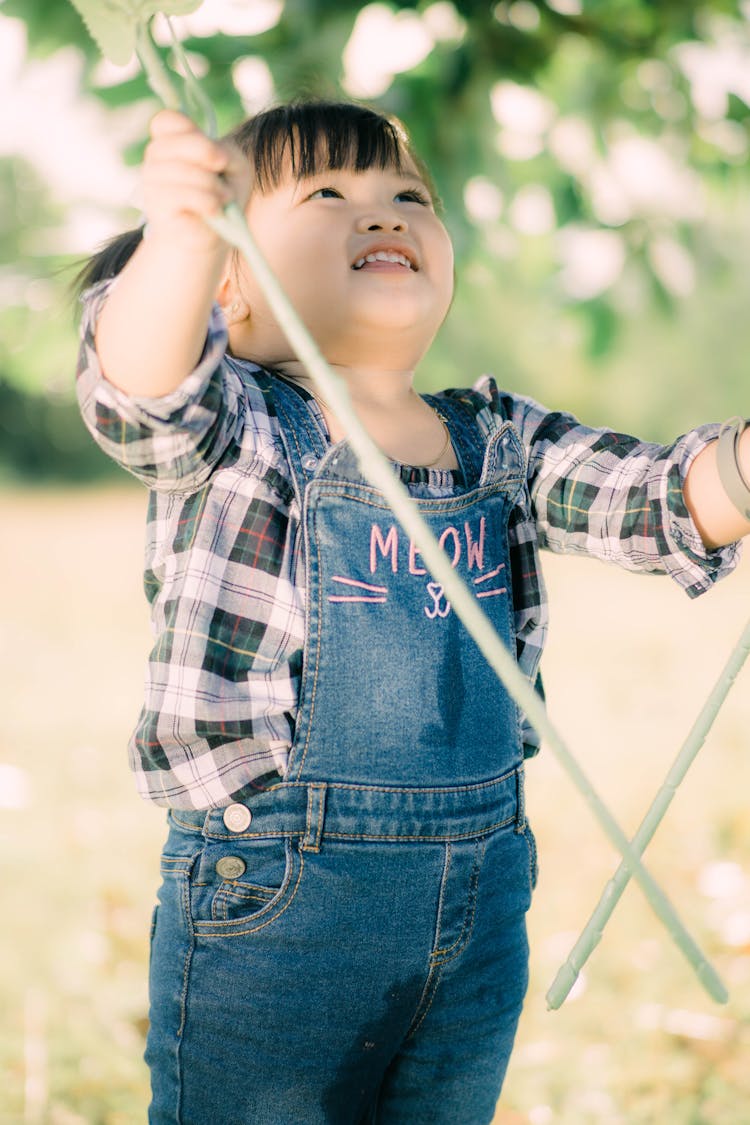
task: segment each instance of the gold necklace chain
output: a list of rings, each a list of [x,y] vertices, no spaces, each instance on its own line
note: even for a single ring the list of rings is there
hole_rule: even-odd
[[[419,467],[430,468],[436,465],[443,457],[449,447],[451,440],[451,435],[445,417],[438,411],[433,409],[445,432],[445,439],[441,448],[437,456],[431,461]]]

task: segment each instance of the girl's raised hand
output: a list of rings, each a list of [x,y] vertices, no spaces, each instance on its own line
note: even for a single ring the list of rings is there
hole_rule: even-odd
[[[221,243],[221,239],[205,222],[206,217],[215,216],[232,200],[244,211],[250,191],[251,176],[249,160],[236,146],[210,139],[184,114],[164,109],[153,118],[150,131],[151,138],[145,153],[143,169],[144,207],[151,237],[175,240],[194,251],[214,251]]]
[[[185,115],[172,111],[161,111],[153,120],[143,167],[144,206],[149,230],[109,293],[100,315],[95,337],[102,368],[110,382],[128,394],[158,397],[173,392],[196,365],[204,347],[208,320],[227,262],[227,243],[205,222],[233,200],[244,210],[249,195],[251,175],[249,160],[235,146],[209,139]]]

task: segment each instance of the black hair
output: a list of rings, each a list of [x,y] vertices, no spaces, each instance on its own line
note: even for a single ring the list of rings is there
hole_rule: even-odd
[[[357,104],[320,101],[299,101],[272,108],[250,119],[230,133],[229,137],[252,161],[259,190],[265,191],[278,186],[284,174],[285,156],[289,156],[293,175],[299,179],[315,175],[321,171],[350,168],[360,173],[371,168],[395,168],[399,173],[411,163],[424,178],[432,192],[432,185],[424,167],[413,151],[407,132],[399,121]]]
[[[351,168],[359,172],[373,168],[394,168],[399,172],[410,165],[415,168],[437,202],[437,196],[429,173],[412,148],[407,132],[399,121],[355,103],[304,100],[269,108],[249,119],[228,134],[225,139],[233,141],[252,163],[259,190],[266,191],[279,185],[283,176],[286,154],[290,157],[293,174],[297,178],[312,176],[325,169],[335,170]],[[108,240],[80,269],[74,281],[74,288],[79,294],[97,282],[118,275],[138,247],[144,235],[144,227],[140,226]]]
[[[144,234],[144,224],[111,238],[101,246],[97,252],[89,258],[77,272],[72,283],[72,289],[78,296],[99,281],[115,277],[119,274],[142,241]]]

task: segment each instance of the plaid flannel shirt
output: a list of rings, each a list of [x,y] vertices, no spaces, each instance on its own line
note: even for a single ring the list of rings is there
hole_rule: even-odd
[[[226,355],[227,334],[219,309],[214,309],[201,362],[176,391],[162,398],[130,398],[103,378],[93,343],[96,321],[111,282],[103,282],[86,293],[77,386],[83,418],[101,448],[151,488],[147,531],[145,584],[155,636],[145,688],[145,703],[128,751],[140,794],[161,805],[188,808],[221,807],[283,777],[294,732],[303,656],[305,601],[305,560],[301,548],[300,519],[276,419],[255,378],[259,366]],[[517,655],[520,668],[534,683],[546,634],[547,602],[539,562],[539,547],[594,556],[635,571],[667,573],[693,597],[705,591],[736,563],[737,545],[707,552],[685,506],[681,485],[691,461],[718,432],[718,425],[702,426],[664,447],[607,430],[586,427],[569,414],[548,411],[527,397],[499,391],[493,379],[485,376],[470,390],[444,391],[465,404],[486,436],[507,419],[514,423],[528,456],[528,500],[511,511],[509,534]],[[453,472],[399,467],[402,477],[414,494],[444,496],[454,484]],[[539,742],[529,726],[525,731],[526,755],[535,754]],[[308,406],[324,426],[317,403],[311,398]]]

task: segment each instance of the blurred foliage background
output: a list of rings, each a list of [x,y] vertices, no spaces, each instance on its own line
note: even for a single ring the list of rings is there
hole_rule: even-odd
[[[504,385],[649,438],[665,439],[697,422],[748,410],[741,380],[748,341],[746,250],[750,241],[750,210],[746,198],[750,87],[750,3],[625,0],[444,0],[365,4],[354,0],[207,0],[196,14],[173,21],[226,129],[273,99],[303,94],[341,95],[375,103],[403,118],[435,176],[458,252],[458,291],[454,310],[420,377],[424,389],[465,383],[490,369]],[[7,108],[0,136],[0,468],[5,478],[89,480],[112,471],[83,433],[72,403],[76,309],[69,290],[75,264],[111,234],[138,221],[136,167],[154,102],[137,67],[104,64],[72,6],[59,0],[4,0],[0,5],[0,53]]]

